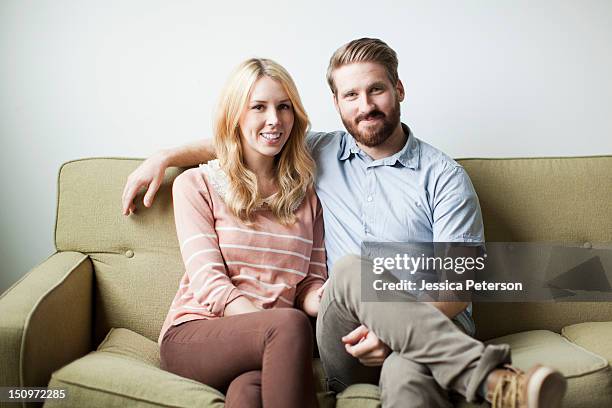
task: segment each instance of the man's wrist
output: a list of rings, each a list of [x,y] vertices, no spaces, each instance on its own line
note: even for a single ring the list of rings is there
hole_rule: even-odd
[[[171,167],[172,165],[172,150],[168,149],[164,149],[157,151],[153,156],[159,165],[164,167],[165,168]]]

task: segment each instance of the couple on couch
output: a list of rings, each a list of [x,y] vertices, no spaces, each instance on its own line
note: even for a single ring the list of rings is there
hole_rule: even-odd
[[[242,63],[229,78],[220,99],[214,125],[214,144],[208,139],[153,155],[130,175],[122,197],[125,216],[135,211],[134,197],[145,186],[144,206],[150,206],[168,167],[208,162],[181,174],[172,185],[177,235],[186,269],[159,336],[162,368],[225,391],[227,407],[317,407],[311,364],[313,341],[308,316],[317,317],[316,338],[329,390],[339,392],[351,384],[363,382],[380,384],[382,407],[419,406],[450,406],[448,391],[457,392],[472,402],[484,399],[499,407],[559,407],[567,386],[559,371],[539,365],[524,373],[510,366],[510,348],[506,345],[485,345],[472,337],[475,330],[469,302],[361,302],[360,271],[363,260],[357,256],[362,241],[431,242],[484,242],[484,231],[478,199],[466,171],[448,156],[414,137],[409,128],[400,122],[400,103],[404,98],[404,88],[398,77],[396,52],[379,39],[360,38],[343,45],[332,55],[326,75],[335,106],[347,131],[308,133],[309,121],[292,78],[282,66],[268,59],[250,59]]]

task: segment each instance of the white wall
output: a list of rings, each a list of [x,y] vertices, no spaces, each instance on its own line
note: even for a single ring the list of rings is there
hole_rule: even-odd
[[[418,136],[456,157],[591,155],[612,153],[612,2],[608,1],[329,1],[282,1],[38,0],[1,0],[0,5],[0,70],[1,200],[0,292],[52,252],[57,170],[63,161],[90,156],[123,156],[144,157],[156,150],[211,134],[211,114],[218,92],[231,68],[248,56],[264,56],[278,60],[294,75],[316,131],[341,128],[323,77],[329,56],[341,44],[361,36],[381,37],[399,53],[400,73],[408,94],[401,115]]]

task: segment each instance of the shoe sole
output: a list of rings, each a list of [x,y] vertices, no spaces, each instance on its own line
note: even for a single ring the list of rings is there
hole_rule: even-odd
[[[557,408],[561,407],[561,403],[566,391],[567,383],[562,374],[550,368],[541,366],[533,371],[528,382],[527,394],[528,408]]]

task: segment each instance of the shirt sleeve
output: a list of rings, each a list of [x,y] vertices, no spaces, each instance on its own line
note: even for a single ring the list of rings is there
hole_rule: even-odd
[[[306,134],[306,138],[305,142],[308,150],[311,152],[313,151],[314,147],[317,143],[325,134],[326,133],[321,132],[317,132],[309,131]]]
[[[210,195],[200,169],[188,170],[177,177],[173,185],[173,198],[175,221],[181,254],[185,265],[187,278],[181,282],[181,286],[188,285],[193,295],[193,299],[201,308],[218,317],[223,316],[226,305],[242,295],[232,283],[229,277],[220,251],[217,234],[214,228],[215,223],[212,208]]]
[[[310,291],[315,290],[322,286],[327,279],[326,253],[324,245],[324,228],[322,207],[317,197],[316,202],[316,207],[315,218],[313,226],[313,245],[311,253],[309,268],[306,277],[296,286],[296,298],[295,304],[301,307],[305,297]]]
[[[478,198],[470,179],[463,167],[458,165],[451,168],[445,169],[437,180],[434,195],[433,218],[433,242],[469,242],[480,243],[484,242],[484,230],[481,211]]]

